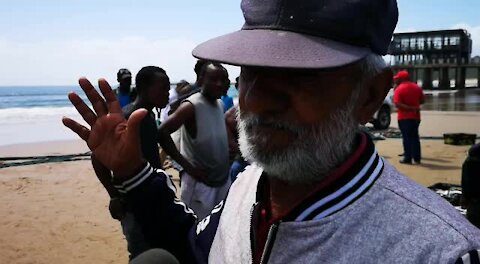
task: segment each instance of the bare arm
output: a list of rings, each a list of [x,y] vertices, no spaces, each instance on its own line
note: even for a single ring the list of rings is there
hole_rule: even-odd
[[[112,218],[120,221],[125,214],[124,205],[117,188],[114,187],[112,179],[112,175],[111,171],[102,164],[92,155],[91,158],[93,168],[97,177],[107,191],[110,197],[109,207],[109,211]]]
[[[227,135],[229,147],[229,151],[230,159],[233,159],[240,152],[237,139],[238,132],[237,131],[237,125],[236,118],[237,107],[239,106],[234,106],[225,113],[225,120],[227,131]]]
[[[112,182],[112,174],[110,170],[103,165],[92,155],[91,158],[92,165],[96,175],[99,180],[105,188],[109,194],[110,198],[114,198],[119,196],[119,194]]]
[[[192,104],[188,102],[183,102],[179,107],[169,118],[162,123],[159,129],[159,142],[161,146],[166,152],[169,156],[181,165],[185,170],[188,173],[192,176],[202,181],[206,176],[203,172],[200,171],[191,164],[179,151],[176,147],[170,135],[172,133],[178,130],[182,125],[194,122],[195,118],[195,113],[194,108]]]
[[[416,107],[415,107],[407,105],[408,104],[399,103],[395,103],[395,106],[398,108],[411,111],[416,111],[421,109]]]

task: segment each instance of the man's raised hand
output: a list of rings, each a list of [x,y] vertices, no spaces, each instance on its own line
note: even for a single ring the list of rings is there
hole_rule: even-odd
[[[85,78],[81,78],[79,81],[80,86],[87,96],[93,107],[93,112],[78,95],[72,92],[67,96],[71,102],[90,127],[90,129],[67,117],[62,118],[63,124],[69,128],[85,141],[92,153],[104,166],[113,171],[115,177],[124,178],[133,175],[144,163],[142,156],[140,147],[139,128],[141,122],[147,113],[146,109],[141,109],[134,112],[127,121],[122,114],[121,108],[116,96],[107,81],[103,79],[98,80],[99,87],[104,97],[104,98],[98,93],[90,82]]]

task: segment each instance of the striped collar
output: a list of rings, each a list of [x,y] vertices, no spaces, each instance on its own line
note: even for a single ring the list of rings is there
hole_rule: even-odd
[[[367,192],[382,173],[384,165],[383,161],[376,151],[372,139],[363,133],[358,136],[358,141],[357,148],[347,161],[346,161],[324,180],[318,184],[318,187],[308,195],[290,211],[282,217],[270,221],[275,222],[279,220],[286,221],[299,221],[318,220],[331,215],[343,209],[358,199]],[[269,201],[269,189],[268,178],[262,174],[257,189],[257,201]]]

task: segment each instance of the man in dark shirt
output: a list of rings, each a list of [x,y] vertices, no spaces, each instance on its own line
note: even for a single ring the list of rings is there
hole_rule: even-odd
[[[156,123],[155,116],[151,109],[150,109],[148,114],[146,116],[142,121],[140,129],[141,141],[141,146],[142,152],[146,159],[151,163],[154,168],[162,168],[160,161],[158,142],[159,141],[158,136],[157,124]],[[141,108],[143,104],[140,102],[141,98],[140,96],[136,101],[124,107],[122,111],[126,119],[135,111]]]
[[[163,69],[153,66],[148,66],[141,69],[136,76],[136,83],[138,95],[135,101],[125,106],[122,111],[127,120],[133,112],[141,108],[148,110],[148,113],[142,121],[140,126],[141,144],[141,149],[144,157],[155,168],[161,169],[161,167],[158,144],[161,140],[158,131],[154,115],[152,111],[154,107],[162,108],[167,105],[169,96],[170,82],[168,77]],[[150,248],[143,238],[141,230],[135,220],[133,216],[126,207],[121,198],[121,194],[113,187],[111,171],[104,166],[92,155],[92,164],[98,178],[105,187],[111,198],[109,208],[111,214],[113,218],[121,221],[123,231],[128,243],[128,249],[132,258]]]

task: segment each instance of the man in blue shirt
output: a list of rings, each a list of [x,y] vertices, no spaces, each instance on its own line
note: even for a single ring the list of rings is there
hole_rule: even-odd
[[[229,109],[233,107],[234,104],[233,99],[233,98],[228,95],[228,91],[230,87],[230,81],[228,77],[227,77],[225,81],[225,93],[221,98],[221,100],[223,104],[224,113],[226,113]]]
[[[229,96],[226,94],[227,95],[223,95],[221,98],[223,104],[224,112],[225,113],[231,108],[232,108],[234,104],[233,102],[233,98]]]
[[[119,82],[119,86],[116,90],[116,93],[119,101],[122,108],[127,105],[131,103],[135,99],[132,92],[131,85],[132,81],[132,77],[131,72],[127,69],[123,68],[118,71],[117,76],[117,81]]]

